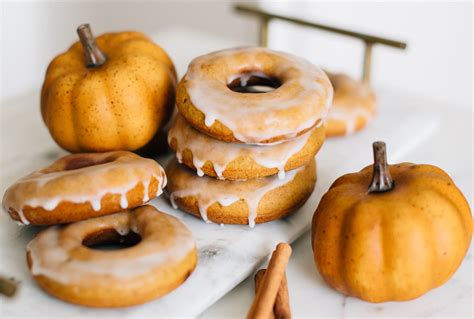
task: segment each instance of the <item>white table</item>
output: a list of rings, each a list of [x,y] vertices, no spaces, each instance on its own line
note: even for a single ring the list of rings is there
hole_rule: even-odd
[[[472,315],[472,262],[470,253],[452,280],[442,287],[417,300],[405,303],[373,305],[351,298],[346,298],[326,286],[317,273],[312,258],[312,253],[309,242],[309,235],[304,235],[293,245],[294,253],[289,266],[288,275],[292,308],[296,317],[303,316],[341,317],[345,315],[394,316],[400,315],[421,316],[446,315]],[[472,126],[472,119],[469,113],[452,110],[448,113],[442,113],[446,108],[436,108],[432,101],[398,94],[390,95],[391,90],[380,90],[386,101],[398,101],[392,107],[400,105],[399,115],[414,109],[443,115],[443,123],[436,135],[413,151],[413,146],[418,145],[423,134],[427,134],[426,127],[421,131],[411,124],[413,136],[400,127],[400,134],[405,134],[406,148],[397,150],[402,160],[437,164],[449,172],[470,200],[472,196],[472,160],[470,148],[457,149],[456,144],[463,141],[468,145],[473,145],[469,130]],[[2,163],[15,163],[13,170],[2,166],[2,189],[10,182],[35,166],[35,159],[24,157],[25,151],[35,154],[43,154],[42,148],[55,146],[51,140],[45,146],[45,130],[38,118],[37,110],[32,113],[24,113],[30,104],[37,100],[37,94],[28,94],[15,100],[16,105],[10,107],[7,111],[3,110],[2,127]],[[179,73],[183,74],[187,64],[192,57],[216,49],[236,45],[227,39],[216,38],[190,30],[173,29],[163,31],[154,37],[165,47],[176,62]],[[204,317],[243,317],[253,299],[253,279],[247,279],[220,301],[201,315]],[[93,318],[100,317],[114,317],[117,313],[83,311],[78,312],[74,309],[76,316]],[[132,310],[121,312],[121,317],[142,317],[157,313]],[[46,154],[47,158],[37,158],[41,166],[47,160],[51,160],[64,153],[57,148],[52,148],[51,154]],[[179,43],[182,38],[193,38],[195,45],[183,51]],[[17,304],[21,314],[34,304],[31,300],[25,300]],[[13,139],[12,133],[23,132],[29,138]],[[68,314],[68,307],[63,307],[60,314]],[[361,163],[353,165],[352,170],[359,170]],[[183,316],[189,313],[184,310],[179,315]],[[409,106],[413,109],[407,109],[402,106]],[[372,156],[367,153],[367,160]],[[214,300],[221,296],[216,294]],[[454,151],[460,152],[455,156]],[[59,315],[56,311],[51,314]]]

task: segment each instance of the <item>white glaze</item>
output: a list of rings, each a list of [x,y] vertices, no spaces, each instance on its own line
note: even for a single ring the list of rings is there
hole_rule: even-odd
[[[270,77],[266,74],[262,72],[258,71],[254,71],[252,72],[244,73],[240,73],[234,74],[228,77],[227,82],[227,84],[231,84],[234,80],[239,79],[240,81],[240,86],[245,87],[246,87],[249,79],[253,76],[265,79],[270,79]]]
[[[280,179],[276,176],[272,176],[245,181],[237,181],[217,180],[213,178],[205,176],[200,178],[196,178],[192,171],[176,163],[171,164],[178,166],[173,169],[181,169],[185,174],[181,175],[182,181],[174,181],[182,185],[186,185],[177,190],[170,190],[169,196],[172,207],[177,208],[175,201],[178,198],[182,198],[192,196],[196,198],[200,214],[204,221],[209,222],[207,215],[207,209],[213,204],[217,202],[223,206],[228,206],[242,199],[247,203],[249,210],[248,222],[250,227],[254,227],[257,214],[258,205],[265,194],[292,181],[298,172],[305,168],[303,167],[288,171],[284,179]]]
[[[23,224],[29,223],[23,212],[24,207],[28,206],[33,208],[41,207],[48,211],[54,210],[60,202],[65,201],[73,203],[89,203],[95,211],[100,211],[102,197],[108,194],[118,194],[120,198],[120,206],[124,209],[128,207],[126,193],[141,183],[146,191],[148,191],[152,177],[158,181],[158,190],[156,196],[159,196],[166,185],[166,177],[164,171],[159,164],[152,160],[143,158],[128,152],[119,152],[128,155],[111,162],[79,168],[72,170],[48,171],[48,168],[36,171],[22,178],[15,183],[5,192],[2,204],[3,209],[7,213],[11,208],[18,213]],[[115,152],[95,154],[82,154],[86,156],[94,156],[94,158],[106,158]],[[144,193],[143,202],[149,201],[148,192]],[[51,167],[64,160],[59,158]]]
[[[241,156],[246,156],[251,157],[258,165],[268,168],[278,168],[278,177],[282,180],[285,176],[285,165],[292,156],[301,151],[308,141],[314,129],[295,138],[278,144],[260,146],[237,143],[228,143],[214,139],[193,129],[180,114],[177,114],[169,131],[168,138],[168,143],[171,143],[172,139],[176,139],[176,155],[178,162],[182,163],[182,152],[187,149],[193,153],[193,165],[195,166],[198,176],[204,176],[202,169],[207,160],[211,162],[218,178],[223,179],[222,173],[226,170],[228,164]]]
[[[375,110],[375,95],[372,89],[365,83],[357,81],[345,74],[340,73],[336,74],[328,72],[328,76],[334,88],[334,97],[333,104],[329,111],[325,121],[329,121],[331,120],[344,122],[346,129],[345,134],[348,135],[355,131],[358,119],[363,119],[366,123],[371,119]]]
[[[312,127],[320,120],[331,103],[332,95],[332,88],[327,77],[323,71],[308,61],[292,55],[263,48],[239,48],[220,51],[196,58],[192,61],[184,78],[186,89],[194,106],[200,110],[205,116],[205,125],[210,127],[217,119],[233,132],[234,136],[240,141],[253,144],[262,142],[273,137],[282,136],[286,138],[295,137],[300,132]],[[222,65],[222,68],[229,68],[227,61],[232,61],[235,55],[245,55],[244,59],[239,60],[239,70],[258,72],[263,68],[261,59],[263,54],[270,55],[277,58],[279,62],[273,66],[272,77],[281,78],[282,86],[270,92],[257,94],[245,94],[232,91],[226,85],[237,77],[241,77],[242,84],[247,81],[249,76],[245,77],[238,70],[222,79],[213,77],[202,71],[205,66],[212,65]],[[296,109],[299,117],[286,121],[277,114],[286,109]],[[295,90],[290,94],[280,94],[290,89]]]
[[[146,181],[143,182],[144,189],[144,193],[143,202],[147,202],[149,199],[149,190],[150,180]]]
[[[142,207],[138,218],[130,217],[136,213],[128,211],[74,223],[62,228],[58,226],[53,226],[43,231],[27,245],[27,250],[31,259],[31,271],[34,276],[42,275],[64,284],[73,284],[86,285],[91,276],[111,276],[117,279],[134,277],[146,274],[167,263],[178,261],[186,256],[195,247],[195,243],[190,232],[177,218],[158,212],[154,209],[144,212]],[[136,252],[132,256],[128,250],[104,251],[93,250],[82,245],[83,238],[86,233],[85,229],[107,229],[114,228],[120,235],[125,235],[131,231],[140,234],[142,228],[154,223],[155,233],[165,219],[167,229],[173,229],[172,233],[150,235],[132,248]],[[143,217],[143,213],[151,215],[146,217],[145,226],[139,224],[137,220]],[[74,258],[81,249],[81,258]],[[68,240],[60,240],[66,236]],[[169,236],[165,239],[161,237]]]
[[[25,225],[31,224],[30,223],[26,217],[25,216],[23,210],[18,210],[20,211],[17,211],[20,218],[20,220],[19,224],[22,225],[22,224]]]
[[[330,110],[326,119],[326,122],[331,120],[340,121],[344,122],[346,126],[345,134],[347,135],[351,134],[355,131],[357,120],[362,117],[367,123],[371,119],[372,115],[365,107],[354,105],[350,107],[346,106],[338,105],[334,105]]]

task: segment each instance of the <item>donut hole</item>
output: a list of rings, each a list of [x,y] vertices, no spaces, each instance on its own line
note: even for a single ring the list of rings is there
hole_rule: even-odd
[[[228,80],[227,87],[231,90],[235,92],[242,93],[265,93],[270,92],[281,86],[281,82],[276,78],[268,75],[262,72],[246,72],[238,74],[231,76]]]
[[[128,248],[136,245],[141,242],[141,236],[135,232],[131,231],[124,235],[119,234],[115,229],[106,229],[90,234],[83,239],[82,244],[87,247],[96,250],[116,250]]]
[[[100,160],[89,158],[91,157],[81,156],[74,156],[67,160],[66,164],[65,165],[64,170],[74,170],[87,167],[96,165],[105,164],[113,161],[115,158],[109,156]]]

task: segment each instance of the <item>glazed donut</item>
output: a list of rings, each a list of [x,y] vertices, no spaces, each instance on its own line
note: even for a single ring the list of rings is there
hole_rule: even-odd
[[[197,260],[197,251],[191,232],[176,218],[161,212],[148,205],[135,209],[70,224],[64,227],[52,226],[38,234],[27,246],[27,260],[30,271],[41,288],[50,294],[65,301],[76,304],[95,307],[122,307],[141,304],[164,295],[181,285],[194,270]],[[132,247],[124,249],[104,251],[93,249],[93,245],[120,242]]]
[[[288,141],[274,145],[260,146],[233,143],[229,143],[214,139],[193,129],[180,114],[177,114],[172,123],[168,136],[168,142],[171,148],[175,151],[178,161],[197,171],[198,176],[207,175],[221,179],[234,180],[247,180],[277,174],[281,178],[285,178],[285,171],[289,171],[309,163],[314,157],[324,142],[324,126],[314,128],[300,136]]]
[[[219,180],[206,176],[200,177],[187,167],[179,164],[175,159],[165,168],[170,180],[167,190],[172,206],[201,218],[205,221],[226,224],[249,224],[250,227],[254,227],[256,223],[262,223],[285,217],[304,204],[311,194],[314,188],[316,180],[316,167],[314,159],[308,165],[288,172],[283,180],[276,176],[272,176],[244,181],[233,181]]]
[[[177,91],[177,107],[186,120],[196,129],[217,139],[229,142],[240,142],[250,144],[265,144],[280,141],[300,135],[321,123],[326,114],[332,98],[332,87],[329,80],[323,71],[309,62],[292,55],[257,47],[248,47],[218,51],[194,59],[189,66],[186,74],[180,82]],[[230,88],[238,81],[243,88],[253,78],[259,78],[271,83],[275,90],[260,94],[235,92]]]
[[[6,190],[3,199],[3,208],[13,220],[23,224],[46,225],[66,223],[117,212],[127,208],[137,207],[161,194],[167,182],[165,173],[161,166],[153,160],[143,158],[133,153],[124,151],[116,151],[104,153],[89,153],[68,155],[56,161],[49,166],[34,172],[20,179]]]
[[[355,80],[344,74],[332,74],[327,72],[329,78],[334,88],[334,95],[332,107],[330,109],[325,123],[326,129],[326,137],[347,135],[360,130],[365,127],[368,122],[374,115],[376,111],[376,96],[372,89],[367,85],[361,82]]]

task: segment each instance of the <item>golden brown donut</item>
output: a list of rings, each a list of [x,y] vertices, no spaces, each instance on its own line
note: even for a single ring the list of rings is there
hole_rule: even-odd
[[[122,307],[140,304],[165,295],[183,283],[195,268],[197,260],[197,250],[191,233],[184,224],[174,217],[158,211],[152,206],[146,205],[135,209],[70,224],[64,227],[52,226],[38,234],[27,246],[27,260],[30,271],[41,288],[53,296],[71,303],[94,307]],[[130,247],[123,249],[106,251],[88,248],[98,244],[115,243],[123,242]]]
[[[117,212],[127,208],[134,208],[160,195],[167,182],[165,173],[161,166],[153,160],[143,158],[133,153],[125,151],[102,153],[88,153],[68,155],[56,161],[49,166],[34,172],[20,179],[6,190],[3,199],[3,209],[10,214],[11,219],[23,224],[47,225],[67,223]]]
[[[347,135],[360,130],[365,127],[370,119],[375,115],[376,109],[376,96],[372,89],[366,84],[355,80],[344,74],[333,74],[326,72],[334,88],[334,93],[333,102],[326,119],[326,137]]]
[[[309,62],[293,55],[258,47],[247,47],[230,49],[214,52],[194,59],[189,66],[186,74],[178,85],[176,103],[180,112],[194,128],[217,139],[229,142],[240,142],[250,144],[265,144],[280,141],[303,134],[320,123],[326,114],[332,98],[332,87],[327,77],[323,71]],[[258,94],[237,92],[230,89],[231,84],[238,80],[243,88],[251,78],[264,78],[278,88],[272,91]]]
[[[218,180],[208,176],[199,177],[191,170],[185,166],[181,165],[175,159],[165,168],[170,181],[167,188],[167,192],[173,206],[208,221],[225,224],[248,224],[252,227],[257,223],[267,222],[287,216],[305,203],[313,191],[316,180],[316,167],[314,159],[308,165],[288,172],[284,179],[280,179],[276,176],[272,176],[244,181],[234,181]]]
[[[189,125],[181,115],[177,114],[168,133],[168,141],[171,147],[175,151],[178,161],[197,171],[198,176],[207,175],[221,179],[234,180],[244,180],[273,175],[278,173],[280,178],[284,178],[286,172],[305,165],[312,161],[314,157],[324,142],[324,127],[315,128],[308,132],[291,140],[273,145],[263,146],[249,145],[237,143],[229,143],[214,139],[197,131]]]

